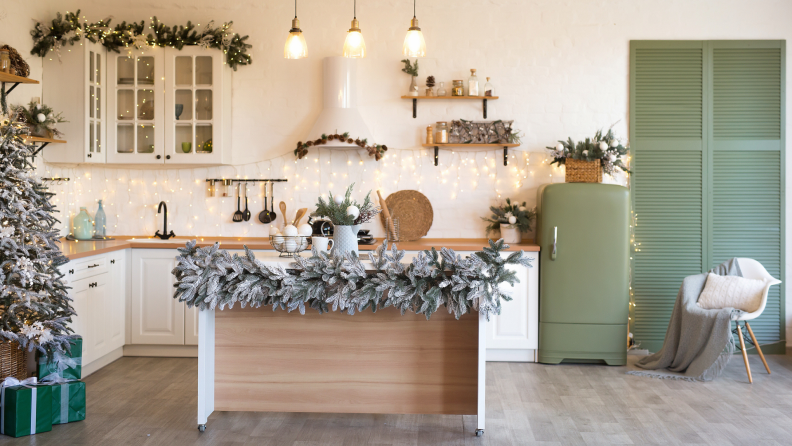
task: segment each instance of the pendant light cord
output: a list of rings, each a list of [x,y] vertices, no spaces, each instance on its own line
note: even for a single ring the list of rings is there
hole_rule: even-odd
[[[353,19],[356,19],[356,0],[353,0]]]
[[[295,20],[297,17],[297,0],[295,0]]]
[[[414,0],[414,18],[416,18],[416,0]]]

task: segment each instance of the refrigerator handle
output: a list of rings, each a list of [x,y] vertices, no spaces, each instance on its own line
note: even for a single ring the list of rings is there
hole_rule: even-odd
[[[552,260],[556,260],[557,254],[557,225],[554,229],[553,248],[549,258]]]

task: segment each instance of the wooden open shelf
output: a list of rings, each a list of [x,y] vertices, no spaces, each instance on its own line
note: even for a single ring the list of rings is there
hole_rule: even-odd
[[[497,96],[402,96],[401,99],[417,99],[440,100],[446,99],[459,100],[490,100],[488,99],[494,100],[500,98]]]
[[[417,118],[417,103],[418,99],[425,100],[481,100],[483,107],[483,118],[487,119],[487,101],[491,99],[498,99],[498,96],[401,96],[402,99],[412,99],[413,105],[413,118]]]
[[[0,82],[15,83],[35,84],[39,84],[38,80],[28,78],[14,75],[2,72],[0,72]]]
[[[438,143],[434,144],[422,144],[423,147],[434,147],[434,165],[437,166],[439,161],[439,149],[453,147],[463,150],[470,148],[472,150],[476,150],[476,148],[503,148],[504,158],[504,166],[508,166],[508,149],[511,147],[517,147],[521,144],[508,143],[492,144],[480,144],[448,143]]]
[[[65,143],[68,141],[62,140],[54,139],[35,136],[25,136],[24,138],[28,144],[33,143],[39,143],[41,144],[38,148],[33,154],[33,156],[37,155],[38,153],[42,151],[44,147],[51,143]]]

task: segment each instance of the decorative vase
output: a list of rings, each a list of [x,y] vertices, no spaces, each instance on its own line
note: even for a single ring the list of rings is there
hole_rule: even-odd
[[[517,244],[521,243],[522,239],[522,234],[520,230],[516,225],[506,224],[501,224],[500,227],[501,237],[505,243],[510,244]]]
[[[332,256],[345,256],[348,252],[353,252],[358,256],[358,241],[357,236],[360,226],[361,225],[334,225]]]
[[[447,92],[444,87],[444,82],[440,82],[439,85],[437,92],[437,96],[446,96]]]
[[[84,240],[88,240],[92,238],[92,232],[93,226],[89,215],[85,207],[81,207],[78,215],[74,217],[73,222],[73,236],[78,239]]]
[[[433,87],[427,87],[425,91],[425,95],[428,97],[432,97],[436,95],[435,94]]]
[[[418,87],[416,81],[416,77],[412,75],[411,79],[411,83],[409,89],[408,96],[418,96]]]

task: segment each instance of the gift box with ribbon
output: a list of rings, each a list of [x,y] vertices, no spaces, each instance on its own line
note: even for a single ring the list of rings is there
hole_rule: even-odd
[[[65,379],[72,380],[77,380],[81,379],[82,345],[82,338],[71,339],[71,351],[67,354],[56,352],[51,357],[41,356],[38,359],[37,372],[39,378],[47,377],[53,374]]]
[[[86,387],[84,382],[67,380],[53,375],[45,377],[42,383],[50,385],[52,389],[52,423],[53,425],[85,420],[86,412]]]
[[[33,377],[20,381],[10,376],[0,383],[0,433],[14,437],[25,436],[52,430],[52,386],[37,386],[37,379]]]

